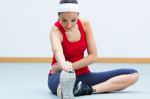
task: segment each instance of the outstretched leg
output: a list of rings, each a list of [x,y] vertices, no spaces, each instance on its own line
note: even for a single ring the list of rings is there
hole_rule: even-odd
[[[60,75],[60,83],[57,89],[57,95],[63,99],[73,99],[74,98],[73,91],[74,85],[76,78],[75,73],[71,71],[69,72],[70,71],[65,71],[63,70]]]

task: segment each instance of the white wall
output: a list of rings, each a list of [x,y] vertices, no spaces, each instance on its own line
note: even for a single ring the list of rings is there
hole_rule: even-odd
[[[91,23],[98,50],[98,56],[103,57],[150,57],[150,38],[149,40],[150,34],[150,0],[78,0],[80,5],[80,15],[87,18]],[[0,0],[0,57],[47,57],[52,56],[51,48],[49,40],[49,34],[50,28],[57,19],[57,13],[56,11],[59,0]]]

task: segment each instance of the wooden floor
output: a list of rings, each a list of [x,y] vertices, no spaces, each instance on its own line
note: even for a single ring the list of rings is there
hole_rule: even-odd
[[[58,97],[52,94],[48,88],[47,83],[47,76],[49,68],[49,64],[47,63],[0,63],[0,99],[59,99]],[[150,87],[149,89],[150,83],[150,64],[133,64],[129,63],[127,64],[107,63],[98,63],[90,66],[91,71],[104,71],[113,69],[124,68],[134,68],[138,70],[140,75],[140,78],[138,82],[134,85],[122,91],[116,93],[98,94],[87,96],[76,97],[75,99],[149,99],[150,97]]]

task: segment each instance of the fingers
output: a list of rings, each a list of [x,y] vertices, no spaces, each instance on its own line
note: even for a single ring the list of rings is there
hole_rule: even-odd
[[[68,61],[67,62],[67,71],[73,71],[72,63]]]
[[[62,69],[62,65],[61,67],[58,63],[54,63],[52,66],[52,69],[50,69],[56,72],[60,72]]]
[[[67,61],[63,64],[62,68],[63,70],[68,71],[73,71],[72,63],[68,61]]]

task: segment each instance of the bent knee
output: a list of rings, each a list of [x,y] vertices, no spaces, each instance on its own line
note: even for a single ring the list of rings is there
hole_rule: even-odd
[[[139,74],[136,72],[137,73],[129,74],[128,77],[128,84],[130,85],[135,83],[139,78]]]

